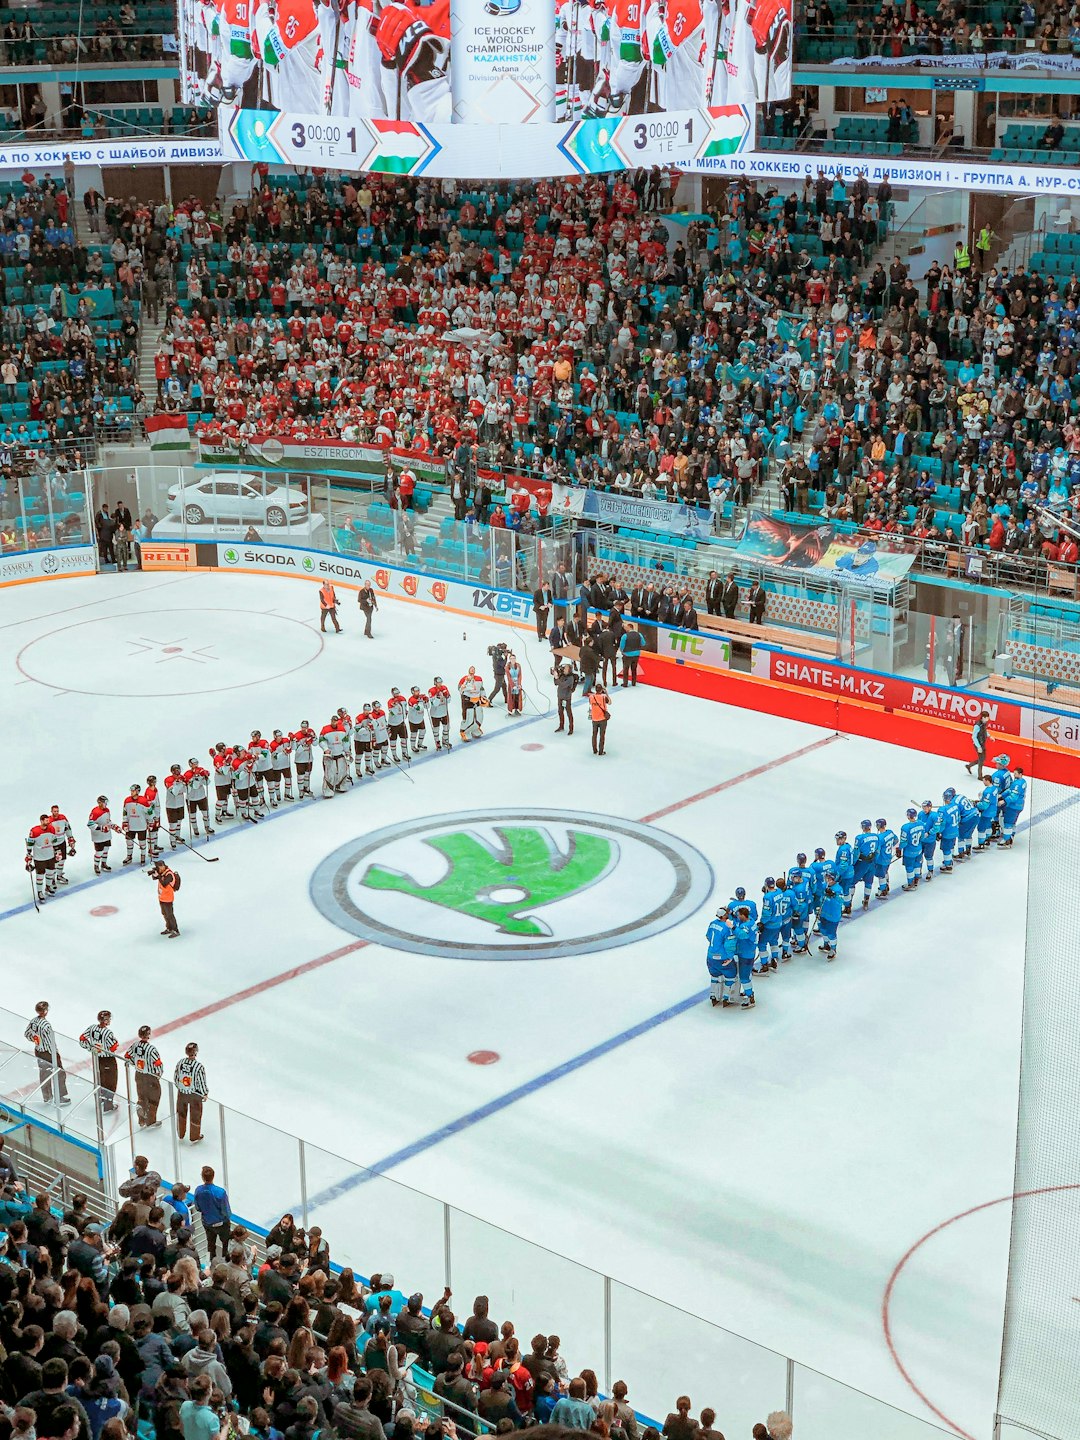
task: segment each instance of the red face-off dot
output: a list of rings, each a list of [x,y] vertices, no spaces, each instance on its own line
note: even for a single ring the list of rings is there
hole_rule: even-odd
[[[522,744],[521,749],[524,751],[539,751],[544,748],[543,744],[535,742]]]
[[[501,1058],[499,1053],[492,1050],[481,1049],[471,1052],[467,1057],[469,1063],[482,1066],[490,1065],[498,1062]]]
[[[182,646],[166,646],[163,652],[167,654],[174,653],[181,653]]]
[[[94,917],[104,917],[113,915],[118,913],[118,907],[110,905],[100,905],[92,908],[89,913]]]

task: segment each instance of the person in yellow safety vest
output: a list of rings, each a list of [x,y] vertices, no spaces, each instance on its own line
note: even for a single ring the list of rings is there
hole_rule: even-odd
[[[327,580],[322,583],[319,590],[320,608],[320,631],[324,633],[328,615],[333,622],[336,633],[341,633],[341,627],[337,618],[337,598],[333,585]]]
[[[957,241],[954,250],[954,268],[959,275],[971,268],[971,256],[967,244],[963,241]]]
[[[984,270],[987,257],[992,247],[996,234],[989,225],[984,225],[980,230],[976,239],[975,244],[980,271]]]
[[[605,743],[607,726],[610,714],[610,697],[602,684],[597,684],[588,693],[588,697],[592,727],[592,749],[594,754],[603,756],[605,752]]]

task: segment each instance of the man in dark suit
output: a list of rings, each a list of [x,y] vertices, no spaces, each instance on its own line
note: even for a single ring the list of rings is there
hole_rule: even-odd
[[[641,611],[641,620],[648,622],[639,626],[645,650],[655,653],[657,649],[657,634],[656,625],[659,619],[661,596],[652,582],[648,582],[643,589]]]
[[[542,641],[546,635],[548,627],[547,623],[554,599],[553,589],[550,585],[541,583],[533,592],[534,617],[538,639]]]
[[[723,586],[722,593],[722,607],[724,616],[729,619],[735,618],[736,613],[739,602],[739,589],[734,570],[728,574]]]
[[[688,593],[683,599],[675,623],[683,630],[696,631],[699,627],[698,616],[691,597]]]
[[[579,645],[583,642],[584,631],[573,611],[568,611],[566,617],[561,623],[565,645]]]
[[[707,615],[720,615],[722,608],[722,597],[724,586],[716,571],[712,570],[709,574],[705,589],[706,611]]]
[[[555,602],[557,617],[565,617],[572,588],[572,580],[566,569],[565,562],[558,565],[551,581],[551,585]]]
[[[646,594],[646,586],[639,583],[633,587],[629,599],[629,613],[634,618],[641,618],[645,616]]]
[[[557,613],[547,637],[552,651],[560,650],[567,644],[564,621]]]
[[[766,607],[766,594],[760,582],[755,580],[748,595],[749,620],[751,624],[759,625],[763,623]]]

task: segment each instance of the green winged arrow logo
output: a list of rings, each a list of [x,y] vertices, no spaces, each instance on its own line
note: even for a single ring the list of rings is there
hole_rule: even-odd
[[[567,850],[560,850],[548,830],[537,826],[496,827],[497,844],[468,829],[441,835],[423,841],[443,855],[448,869],[434,884],[422,885],[409,875],[378,864],[369,866],[360,883],[370,889],[399,892],[489,924],[502,934],[529,937],[551,936],[553,930],[532,912],[589,888],[607,875],[619,857],[616,841],[587,830],[567,829]]]

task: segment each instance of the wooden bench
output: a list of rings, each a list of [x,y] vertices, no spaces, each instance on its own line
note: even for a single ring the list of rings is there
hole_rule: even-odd
[[[1058,565],[1052,563],[1048,564],[1048,592],[1064,594],[1073,599],[1077,599],[1077,571],[1075,567]]]
[[[701,630],[719,634],[735,642],[744,644],[767,643],[786,649],[807,651],[831,658],[836,659],[836,642],[834,638],[766,622],[760,625],[736,619],[699,613],[699,625]]]
[[[1050,708],[1075,709],[1080,710],[1080,689],[1063,685],[1057,685],[1051,694],[1048,689],[1048,684],[1053,682],[1038,681],[1026,676],[1005,676],[994,674],[989,676],[985,687],[988,691],[1010,695],[1018,699],[1037,704],[1047,704]]]

